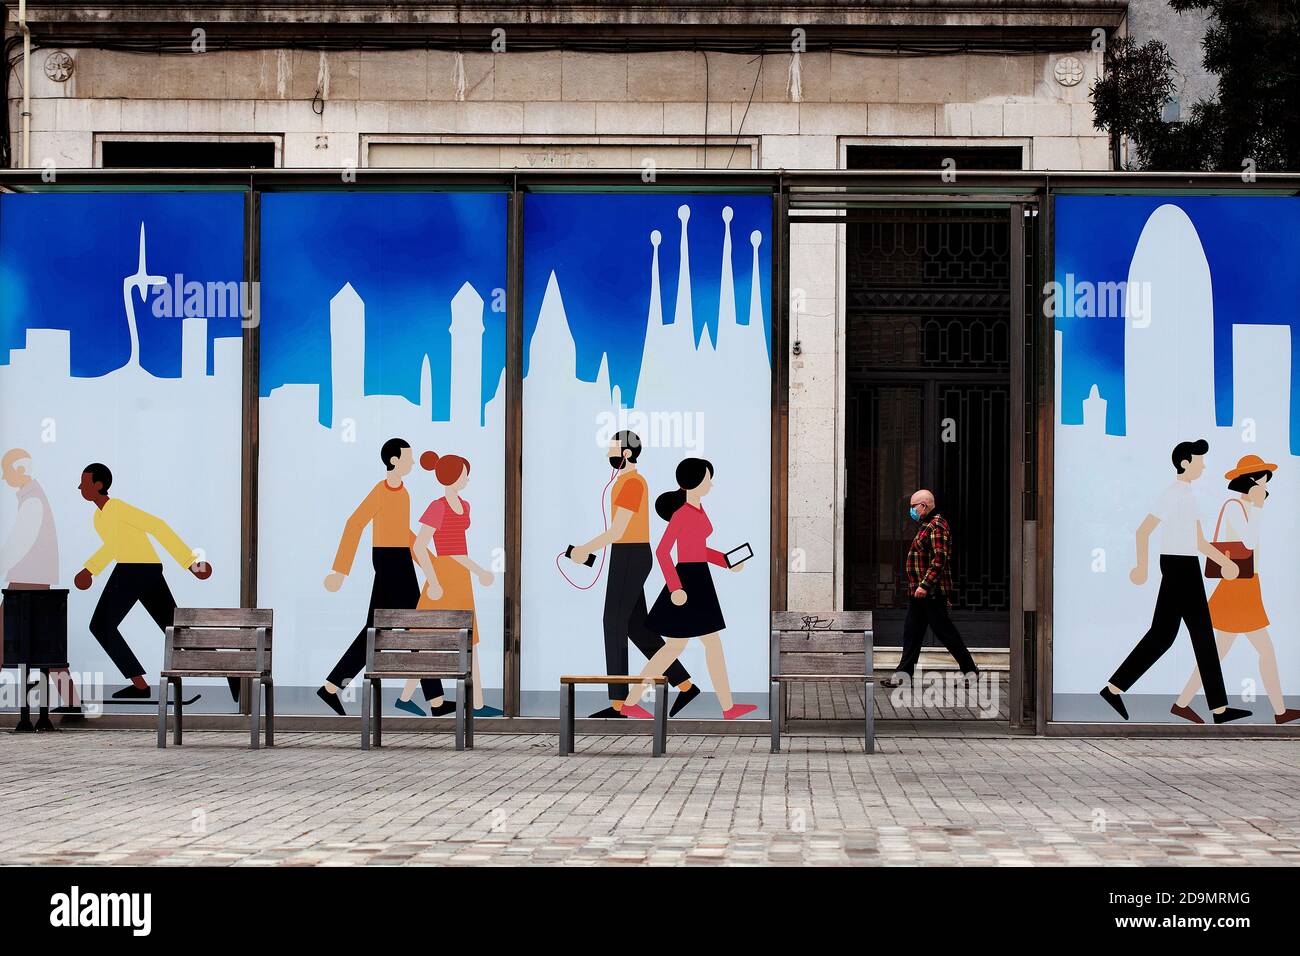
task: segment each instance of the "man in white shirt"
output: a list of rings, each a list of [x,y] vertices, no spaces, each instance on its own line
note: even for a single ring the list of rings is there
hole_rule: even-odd
[[[1125,720],[1130,718],[1121,696],[1174,645],[1181,624],[1186,624],[1203,681],[1207,700],[1216,725],[1251,715],[1249,710],[1227,707],[1227,698],[1202,577],[1201,555],[1219,564],[1223,578],[1230,581],[1238,576],[1237,565],[1205,539],[1200,522],[1192,483],[1204,473],[1208,443],[1205,439],[1177,444],[1170,457],[1178,475],[1136,531],[1137,562],[1129,578],[1138,587],[1147,581],[1149,538],[1159,528],[1158,546],[1161,581],[1151,626],[1099,694]]]
[[[18,511],[13,525],[0,550],[0,577],[8,588],[16,590],[49,589],[58,583],[58,552],[57,537],[49,502],[41,486],[32,476],[31,455],[23,449],[14,447],[0,456],[0,478],[17,493]],[[81,715],[75,689],[67,670],[52,673],[55,686],[67,706],[57,709],[65,714],[64,721]],[[3,647],[3,615],[0,611],[0,648]]]

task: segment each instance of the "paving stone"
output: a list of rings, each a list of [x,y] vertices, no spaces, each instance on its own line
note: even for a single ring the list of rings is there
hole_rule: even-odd
[[[474,752],[455,753],[444,737],[405,735],[390,749],[359,753],[352,734],[279,734],[274,750],[245,751],[237,734],[190,732],[185,747],[157,751],[150,733],[93,730],[40,737],[4,739],[6,765],[34,770],[0,779],[0,858],[7,863],[155,865],[520,865],[586,866],[849,865],[1300,865],[1300,743],[1287,740],[1071,739],[927,734],[881,737],[877,754],[868,757],[854,738],[794,737],[785,753],[771,755],[759,737],[679,737],[667,759],[651,760],[643,738],[591,737],[575,757],[559,758],[545,735],[480,735]]]

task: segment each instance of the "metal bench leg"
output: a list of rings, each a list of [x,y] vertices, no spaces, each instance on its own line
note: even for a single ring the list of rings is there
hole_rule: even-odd
[[[869,754],[874,753],[875,749],[874,720],[874,681],[869,681],[864,684],[864,707],[865,751]]]
[[[166,739],[166,725],[167,693],[169,682],[160,680],[159,692],[157,738],[157,747],[164,750],[167,746]]]
[[[244,690],[247,694],[250,706],[250,741],[251,749],[260,749],[261,699],[260,687],[250,679],[244,682]]]
[[[663,757],[666,749],[667,685],[662,686],[661,693],[656,693],[653,717],[653,724],[652,757]]]
[[[183,715],[183,682],[181,678],[174,678],[171,682],[174,696],[173,707],[175,721],[173,742],[177,745],[182,745]],[[164,692],[160,682],[160,695]]]
[[[780,753],[781,729],[781,683],[774,681],[770,683],[769,702],[771,733],[771,753]]]
[[[371,750],[371,729],[370,698],[369,689],[363,686],[361,694],[361,750]]]
[[[266,723],[265,742],[267,747],[274,747],[274,720],[275,716],[274,697],[274,687],[273,680],[268,678],[264,681],[263,685],[265,696]]]
[[[382,680],[376,679],[371,682],[373,733],[373,744],[376,749],[382,747]]]
[[[564,756],[572,753],[572,747],[569,734],[573,719],[572,707],[568,693],[568,685],[561,683],[560,688],[559,713],[559,732],[558,749],[559,755]]]
[[[474,718],[472,700],[473,702],[473,682],[472,677],[466,681],[464,694],[466,699],[465,712],[466,712],[465,723],[465,749],[473,750],[474,744],[473,724]]]
[[[466,726],[466,713],[467,709],[466,698],[466,688],[467,682],[462,679],[456,679],[456,691],[457,697],[454,728],[455,750],[460,751],[465,750]]]

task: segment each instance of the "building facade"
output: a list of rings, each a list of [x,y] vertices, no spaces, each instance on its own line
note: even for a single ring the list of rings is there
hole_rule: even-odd
[[[1018,394],[1025,371],[1015,358],[1016,322],[1033,324],[1036,283],[1051,259],[1037,256],[1043,232],[1025,231],[1006,215],[1037,216],[1038,197],[998,189],[980,176],[993,171],[1103,172],[1112,168],[1112,143],[1094,126],[1089,93],[1110,37],[1160,33],[1160,5],[1097,0],[864,4],[832,0],[719,6],[688,0],[655,5],[355,2],[313,4],[39,3],[8,11],[10,59],[30,40],[29,84],[8,83],[10,162],[48,172],[104,168],[276,168],[334,172],[345,190],[376,170],[623,170],[631,182],[654,186],[661,171],[913,171],[904,191],[950,194],[948,206],[921,208],[888,192],[871,204],[830,200],[823,216],[811,204],[789,222],[787,259],[774,293],[786,296],[788,447],[782,450],[785,554],[780,603],[793,608],[863,608],[878,612],[878,642],[888,663],[906,598],[899,589],[907,532],[898,498],[920,484],[936,485],[961,523],[962,623],[984,665],[1006,669],[1024,649],[1023,609],[1012,596],[1025,586],[1017,521],[1029,519],[1013,499]],[[453,304],[454,331],[481,330],[490,280]],[[370,303],[361,289],[343,290],[330,302],[331,319],[363,314]],[[490,379],[480,383],[487,429],[504,427]],[[754,276],[777,236],[754,228]],[[727,249],[744,248],[750,233],[731,230],[734,202],[724,209]],[[989,189],[1011,205],[992,213],[971,197]],[[588,379],[607,391],[618,376],[603,361]],[[580,331],[538,326],[562,350]],[[736,317],[765,314],[747,299],[731,303]],[[310,407],[320,396],[288,391],[278,398]],[[430,402],[427,368],[418,385],[418,409]],[[688,224],[680,221],[683,271]],[[349,369],[356,394],[363,373]]]

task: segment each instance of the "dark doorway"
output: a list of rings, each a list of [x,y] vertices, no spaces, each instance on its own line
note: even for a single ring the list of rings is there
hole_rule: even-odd
[[[846,462],[848,482],[845,515],[845,607],[875,612],[877,645],[898,646],[908,594],[904,559],[916,527],[906,513],[911,492],[930,487],[953,530],[954,619],[972,647],[1008,648],[1012,605],[1011,549],[1012,447],[1011,323],[1013,266],[1009,210],[947,207],[853,210],[847,228]]]
[[[1019,146],[930,146],[861,145],[847,147],[846,160],[847,168],[865,170],[941,170],[945,161],[951,159],[959,170],[1018,170],[1023,168],[1024,150]]]
[[[236,142],[188,141],[107,141],[102,143],[102,167],[161,169],[170,168],[275,168],[275,143],[268,141]]]

